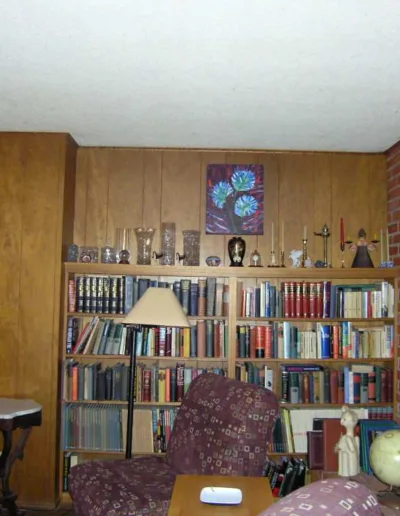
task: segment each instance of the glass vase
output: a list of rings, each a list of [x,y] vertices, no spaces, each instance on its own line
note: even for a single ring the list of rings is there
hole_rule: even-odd
[[[114,247],[116,252],[116,259],[118,263],[122,263],[127,264],[131,263],[132,238],[132,234],[133,230],[130,228],[117,228],[115,236],[115,243]]]
[[[183,230],[183,251],[184,255],[183,264],[185,266],[200,266],[200,231],[196,230]]]
[[[153,228],[135,228],[135,231],[137,243],[137,265],[151,265],[151,260],[152,242],[156,230]]]
[[[172,222],[166,222],[162,223],[161,230],[161,247],[162,257],[160,261],[160,265],[175,265],[175,256],[176,234],[176,224]]]

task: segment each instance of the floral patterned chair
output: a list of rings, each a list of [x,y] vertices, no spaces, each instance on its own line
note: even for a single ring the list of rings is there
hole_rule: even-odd
[[[267,454],[267,445],[271,438],[274,423],[279,414],[279,406],[274,394],[264,388],[244,383],[211,373],[199,375],[193,382],[183,400],[175,421],[166,456],[147,456],[130,460],[86,462],[72,468],[69,479],[70,492],[73,499],[76,516],[167,515],[176,474],[192,474],[246,476],[259,476],[263,475]]]

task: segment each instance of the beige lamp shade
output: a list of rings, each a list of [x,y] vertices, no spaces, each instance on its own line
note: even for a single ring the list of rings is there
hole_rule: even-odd
[[[172,290],[168,288],[163,288],[149,287],[143,295],[123,320],[122,324],[139,325],[179,327],[190,327],[189,322],[176,296]]]

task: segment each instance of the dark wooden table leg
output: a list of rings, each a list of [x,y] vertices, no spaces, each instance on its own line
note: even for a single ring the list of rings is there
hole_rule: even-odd
[[[1,492],[1,496],[0,500],[2,508],[7,510],[10,516],[17,516],[19,513],[16,503],[17,496],[10,488],[10,477],[13,465],[16,460],[23,458],[23,451],[31,431],[31,427],[23,429],[22,434],[18,442],[12,450],[12,430],[1,430],[3,435],[3,449],[0,458],[0,472]]]

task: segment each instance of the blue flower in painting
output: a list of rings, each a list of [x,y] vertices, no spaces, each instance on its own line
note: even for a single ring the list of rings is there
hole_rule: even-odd
[[[212,199],[215,205],[219,208],[223,208],[228,196],[233,193],[233,188],[229,183],[225,181],[221,181],[215,185],[212,191]]]
[[[255,184],[255,175],[253,172],[246,170],[236,170],[232,175],[232,184],[236,191],[248,191],[254,188]]]
[[[252,215],[257,211],[258,206],[258,202],[253,196],[249,195],[244,195],[239,197],[235,203],[234,207],[234,211],[237,216],[243,217],[247,216]]]

